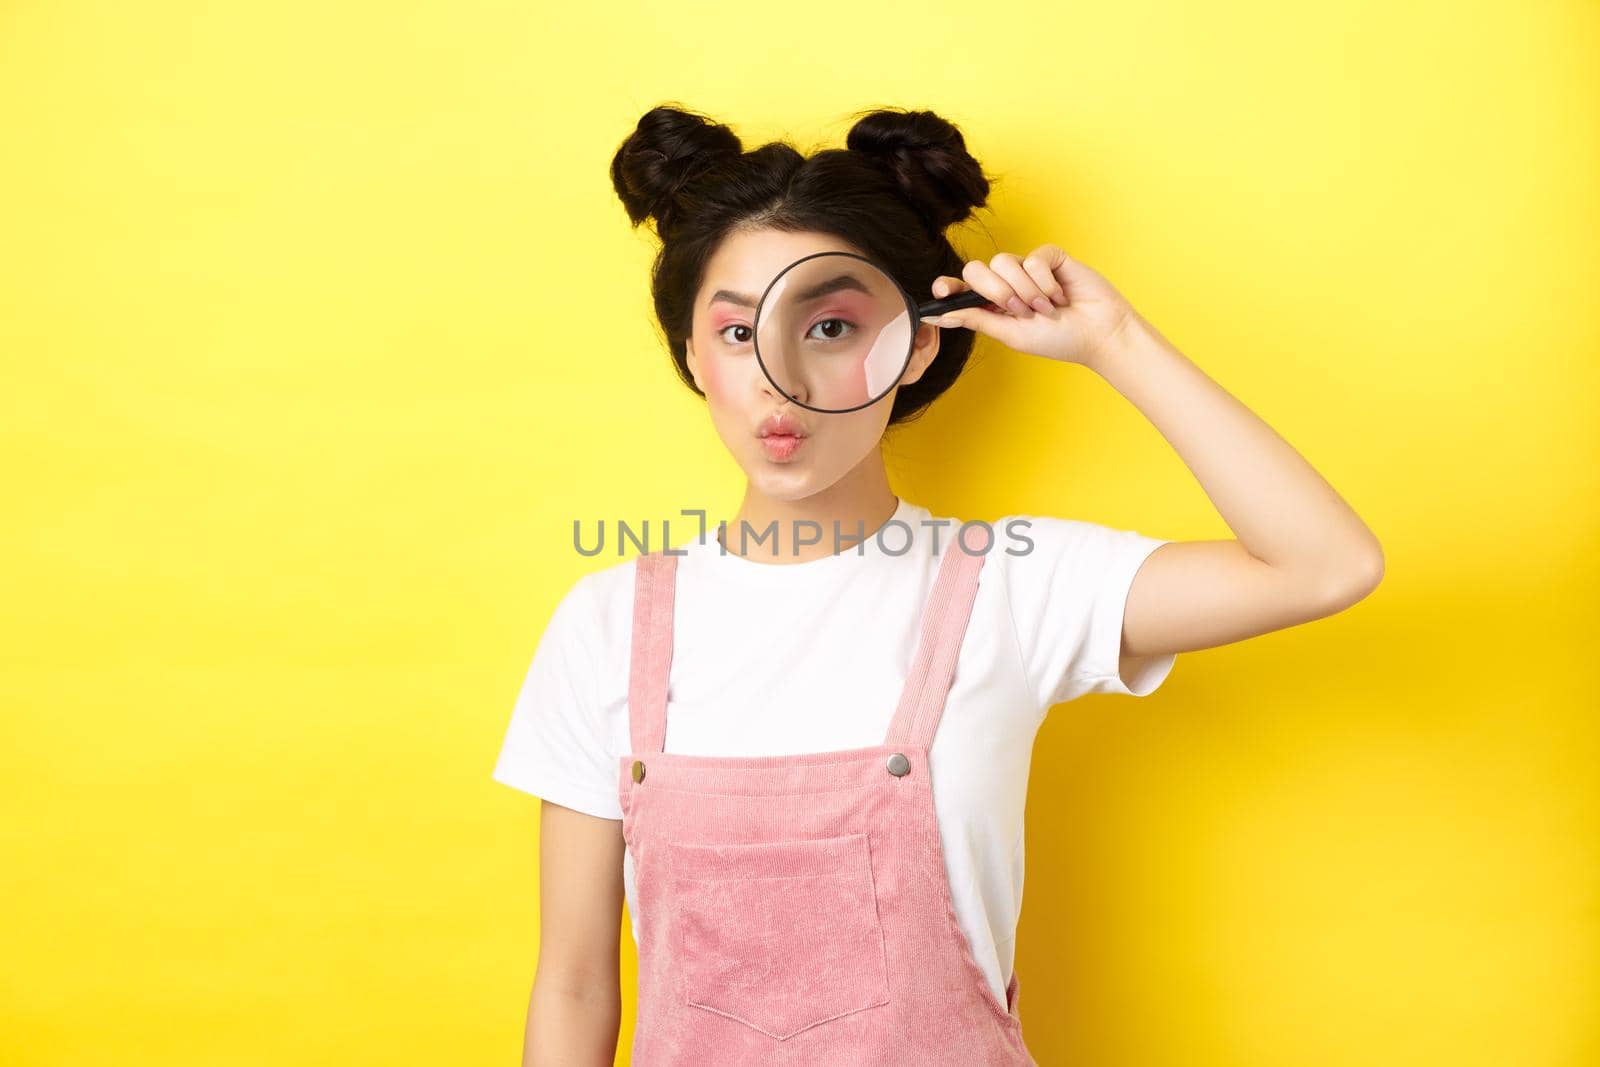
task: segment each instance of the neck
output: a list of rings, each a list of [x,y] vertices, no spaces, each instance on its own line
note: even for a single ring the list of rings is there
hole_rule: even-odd
[[[829,556],[853,548],[861,537],[869,538],[893,516],[899,501],[889,484],[880,455],[874,451],[873,460],[822,491],[799,498],[778,497],[765,492],[749,482],[739,510],[717,535],[727,553],[765,562],[797,563]],[[837,522],[837,544],[834,531]]]

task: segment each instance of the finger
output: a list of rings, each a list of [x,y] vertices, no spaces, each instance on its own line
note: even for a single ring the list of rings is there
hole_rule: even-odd
[[[1070,302],[1067,292],[1055,272],[1056,265],[1064,261],[1065,254],[1057,246],[1046,244],[1039,247],[1022,260],[1022,266],[1036,282],[1043,293],[1054,306],[1067,306]]]
[[[932,321],[942,329],[965,328],[990,336],[1011,348],[1016,348],[1024,342],[1022,338],[1023,326],[1021,320],[1010,314],[985,308],[964,308],[945,313]]]
[[[971,291],[971,287],[962,279],[947,275],[940,275],[935,279],[930,288],[935,298],[942,299],[955,295]],[[923,315],[920,321],[937,324],[941,324],[939,315]]]
[[[1065,290],[1069,303],[1078,300],[1085,293],[1114,288],[1103,274],[1086,264],[1073,258],[1058,246],[1049,245],[1041,247],[1051,256],[1053,274]]]
[[[1008,308],[1018,315],[1032,314],[1023,304],[1023,311],[1017,311],[1010,302],[1019,299],[1010,284],[981,260],[971,260],[963,267],[963,277],[974,290],[978,292],[999,308]]]
[[[1008,282],[1016,293],[1018,301],[1026,306],[1028,312],[1018,311],[1018,315],[1034,312],[1048,312],[1053,310],[1053,306],[1036,282],[1024,268],[1019,257],[1011,253],[1000,253],[991,259],[991,268]]]

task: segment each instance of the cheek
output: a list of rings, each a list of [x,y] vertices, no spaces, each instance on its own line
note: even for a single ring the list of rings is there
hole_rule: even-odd
[[[704,389],[709,396],[720,395],[723,377],[718,358],[713,354],[709,358],[703,357],[699,359],[698,363]]]
[[[753,358],[741,353],[731,353],[724,350],[715,334],[708,334],[703,348],[699,339],[696,343],[697,351],[704,353],[697,361],[701,385],[708,399],[718,401],[725,406],[747,402],[749,390],[749,374],[755,373]]]
[[[697,354],[697,370],[701,386],[708,397],[715,395],[723,389],[726,374],[721,362],[718,346],[720,340],[706,323],[699,323],[692,330],[693,345]]]

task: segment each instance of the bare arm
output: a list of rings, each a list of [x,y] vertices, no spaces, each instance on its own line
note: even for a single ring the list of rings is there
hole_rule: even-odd
[[[622,863],[624,846],[620,821],[596,817],[541,799],[539,884],[540,928],[538,957],[526,1024],[522,1067],[609,1067],[615,1062],[620,1018],[620,930],[623,901]]]
[[[1156,548],[1139,571],[1127,598],[1123,635],[1124,663],[1135,657],[1217,646],[1337,613],[1371,593],[1383,576],[1383,555],[1376,536],[1325,479],[1280,435],[1167,341],[1136,312],[1091,367],[1150,419],[1193,473],[1238,540],[1180,541]]]
[[[1009,253],[965,263],[962,279],[941,275],[931,286],[935,298],[975,288],[992,306],[962,309],[934,319],[934,325],[975,329],[1018,351],[1090,368],[1138,408],[1173,447],[1201,485],[1237,539],[1176,542],[1155,549],[1138,570],[1125,604],[1121,667],[1125,680],[1135,659],[1217,646],[1337,613],[1370,593],[1381,579],[1385,563],[1377,537],[1340,496],[1288,442],[1163,337],[1100,273],[1072,258],[1057,245],[1044,244],[1022,259]],[[938,347],[928,336],[913,367],[923,367]]]

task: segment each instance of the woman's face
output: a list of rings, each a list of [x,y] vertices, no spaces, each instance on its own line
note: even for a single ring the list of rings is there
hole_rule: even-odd
[[[821,492],[868,462],[881,462],[876,451],[892,411],[897,388],[865,408],[838,414],[818,412],[795,404],[777,390],[762,372],[753,346],[755,303],[775,277],[794,261],[816,252],[837,251],[864,255],[863,251],[833,235],[761,228],[730,233],[711,258],[695,302],[691,335],[687,341],[687,364],[694,381],[707,398],[713,423],[723,442],[757,491],[773,499],[796,500]],[[917,381],[938,350],[938,328],[918,323],[912,358],[898,385]],[[801,437],[762,436],[763,427],[777,415],[792,421]]]

